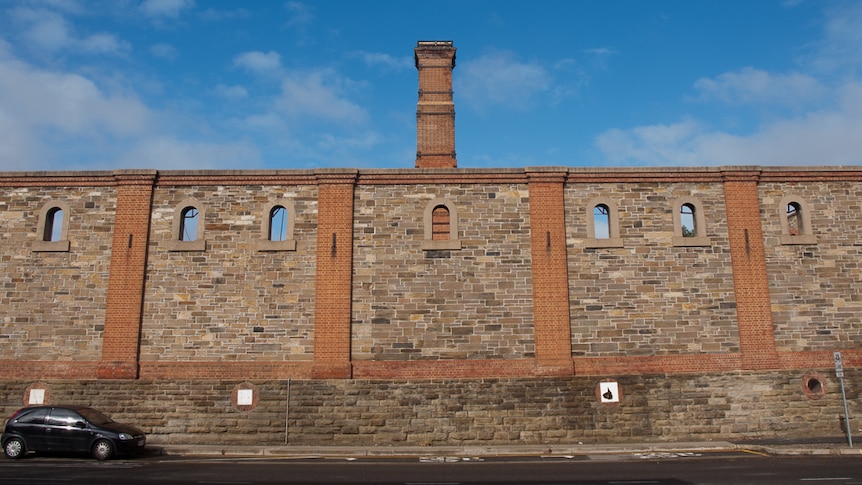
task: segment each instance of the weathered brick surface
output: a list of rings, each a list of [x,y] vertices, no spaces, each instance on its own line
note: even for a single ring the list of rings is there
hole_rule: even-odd
[[[455,154],[455,112],[452,87],[452,71],[455,66],[455,49],[449,42],[431,44],[419,43],[415,50],[416,66],[419,72],[419,99],[417,105],[417,156],[415,166],[419,168],[453,168],[457,166]]]
[[[157,187],[154,196],[141,344],[141,361],[254,361],[311,360],[313,353],[317,227],[317,187],[312,185],[300,186],[207,186]],[[295,227],[296,251],[257,252],[254,244],[261,239],[261,218],[268,217],[264,212],[265,204],[281,199],[292,199],[295,205]],[[172,220],[178,205],[187,198],[194,198],[205,205],[205,228],[206,252],[168,251],[167,244],[172,238]]]
[[[231,404],[231,392],[241,381],[162,380],[158,381],[49,381],[51,401],[95,405],[119,421],[138,423],[150,436],[150,443],[340,445],[407,445],[607,443],[631,441],[843,437],[841,394],[836,380],[823,371],[826,394],[819,400],[808,399],[802,389],[803,372],[732,373],[680,376],[650,375],[618,377],[623,396],[620,404],[600,405],[595,391],[600,379],[579,377],[526,379],[431,380],[324,380],[252,381],[259,398],[257,408],[240,412]],[[0,386],[0,413],[7,416],[20,405],[29,381],[1,381]],[[860,414],[858,390],[862,374],[852,369],[846,377],[851,416]]]
[[[739,352],[739,338],[736,326],[736,303],[730,260],[723,188],[720,183],[571,183],[566,186],[566,222],[572,329],[571,334],[573,356],[628,356]],[[712,244],[706,247],[673,247],[673,200],[684,195],[702,200],[707,222],[706,233]],[[589,202],[597,197],[605,197],[617,203],[620,235],[623,241],[622,248],[586,248]]]
[[[0,224],[3,240],[0,250],[0,306],[4,310],[0,320],[0,344],[2,359],[44,361],[77,361],[100,360],[113,226],[117,192],[111,187],[76,186],[72,187],[0,187]],[[33,242],[42,239],[38,224],[40,209],[50,201],[60,201],[68,205],[70,214],[64,216],[64,224],[68,223],[69,252],[31,252]]]
[[[862,336],[862,245],[862,213],[859,202],[862,197],[862,185],[858,182],[833,182],[779,183],[762,183],[759,189],[771,307],[775,329],[775,345],[779,351],[788,352],[827,350],[858,349]],[[785,208],[778,207],[783,198],[790,195],[798,196],[809,204],[813,235],[817,238],[816,244],[800,245],[782,245],[780,239],[781,232],[780,215]]]
[[[353,360],[502,359],[530,357],[535,354],[533,333],[529,215],[529,193],[526,185],[505,185],[422,186],[402,185],[358,186],[356,192],[353,305]],[[457,209],[461,250],[423,251],[423,214],[427,204],[437,198],[449,199]]]

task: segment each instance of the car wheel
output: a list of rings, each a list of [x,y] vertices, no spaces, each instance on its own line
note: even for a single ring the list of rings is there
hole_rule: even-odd
[[[111,442],[107,440],[102,439],[97,441],[92,448],[92,455],[95,459],[100,460],[108,460],[113,456],[114,452],[114,448]]]
[[[17,438],[10,438],[6,443],[4,447],[4,452],[6,456],[11,459],[16,459],[22,457],[26,451],[24,443],[21,439]]]

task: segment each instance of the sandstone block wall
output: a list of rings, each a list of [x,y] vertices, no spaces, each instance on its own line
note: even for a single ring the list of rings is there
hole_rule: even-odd
[[[315,185],[293,186],[250,186],[222,186],[160,187],[154,195],[141,346],[141,361],[252,361],[311,360],[314,337],[315,281],[317,232],[317,189]],[[292,201],[295,209],[295,251],[258,251],[257,247],[262,238],[261,222],[269,217],[266,208],[267,204],[284,199]],[[205,251],[171,251],[169,243],[173,241],[172,224],[178,207],[190,198],[198,201],[204,210]]]
[[[730,353],[739,351],[733,278],[730,261],[723,189],[721,183],[631,183],[571,184],[566,185],[566,222],[572,331],[572,354],[576,356],[614,356],[663,355],[701,353]],[[705,231],[711,243],[702,247],[678,247],[673,245],[674,225],[674,201],[680,197],[694,197],[701,201],[707,223]],[[589,247],[587,225],[593,222],[590,203],[600,197],[616,203],[621,247]]]
[[[529,194],[526,185],[465,185],[428,186],[406,185],[358,186],[356,194],[354,226],[355,236],[353,290],[353,360],[504,359],[531,357],[534,353],[529,215]],[[437,199],[450,200],[457,212],[458,234],[463,248],[455,250],[423,250],[424,230],[424,213],[428,204]]]
[[[118,421],[139,424],[150,437],[150,444],[180,443],[298,445],[374,445],[541,444],[608,443],[632,441],[786,439],[825,438],[844,440],[841,393],[836,380],[826,372],[821,375],[826,391],[820,399],[809,399],[802,390],[803,372],[738,372],[721,374],[620,376],[616,379],[623,394],[620,404],[600,404],[595,392],[600,379],[581,377],[526,379],[389,380],[295,380],[248,382],[258,395],[257,407],[243,411],[232,405],[231,394],[241,381],[210,380],[114,381],[46,381],[52,402],[87,404],[104,410]],[[7,417],[19,406],[28,381],[0,381],[0,413]],[[858,389],[862,375],[854,369],[846,374],[851,417],[859,414]]]
[[[2,359],[44,361],[76,361],[99,360],[101,352],[101,335],[103,330],[116,198],[116,191],[111,187],[80,186],[76,187],[21,187],[0,189],[0,224],[3,241],[0,247],[0,306],[4,310],[0,322],[0,343]],[[64,224],[68,224],[69,251],[55,252],[33,252],[33,243],[43,238],[39,224],[39,214],[44,205],[53,201],[62,201],[68,208],[68,214],[64,214]]]
[[[776,347],[782,352],[797,352],[825,350],[858,349],[862,338],[862,243],[862,212],[860,204],[862,197],[862,187],[859,183],[830,181],[811,183],[765,183],[759,188],[771,301],[775,330]],[[815,242],[808,244],[782,244],[780,219],[787,209],[780,203],[790,195],[807,203]]]

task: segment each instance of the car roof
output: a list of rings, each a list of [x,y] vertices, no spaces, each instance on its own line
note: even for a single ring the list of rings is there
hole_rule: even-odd
[[[77,411],[85,409],[91,409],[87,406],[79,405],[37,405],[35,406],[28,406],[23,408],[18,412],[25,412],[40,409],[52,409],[56,408]]]

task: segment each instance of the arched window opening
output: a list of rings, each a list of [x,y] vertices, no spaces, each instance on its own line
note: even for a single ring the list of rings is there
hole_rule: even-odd
[[[68,236],[69,224],[71,213],[69,205],[65,202],[53,200],[44,204],[39,211],[38,221],[36,226],[35,239],[32,244],[32,250],[35,252],[68,252],[71,246]]]
[[[450,240],[450,213],[447,207],[440,205],[434,208],[432,212],[432,240]]]
[[[423,214],[423,223],[424,235],[421,245],[422,251],[436,251],[461,250],[462,246],[459,237],[459,217],[457,208],[451,200],[440,198],[435,198],[426,204]]]
[[[199,219],[199,212],[197,208],[193,207],[187,207],[182,210],[181,215],[179,237],[180,241],[194,241],[197,239]]]
[[[593,219],[594,237],[597,239],[606,239],[610,238],[610,208],[604,204],[597,204],[593,210]]]
[[[63,239],[62,234],[63,227],[64,211],[58,207],[54,207],[48,211],[44,228],[43,241],[54,242],[59,241]]]
[[[696,210],[693,204],[685,203],[680,206],[680,223],[683,237],[693,237],[697,236],[697,227],[695,214]]]
[[[792,236],[796,236],[803,234],[802,213],[801,205],[797,202],[791,202],[787,204],[786,211],[786,215],[788,227],[788,235]]]
[[[269,216],[269,241],[286,241],[288,238],[288,212],[285,207],[278,205],[271,209]]]
[[[817,239],[813,232],[814,227],[812,223],[811,217],[813,213],[810,205],[804,199],[795,194],[790,194],[781,199],[777,207],[781,228],[780,243],[784,245],[810,245],[817,244]]]

